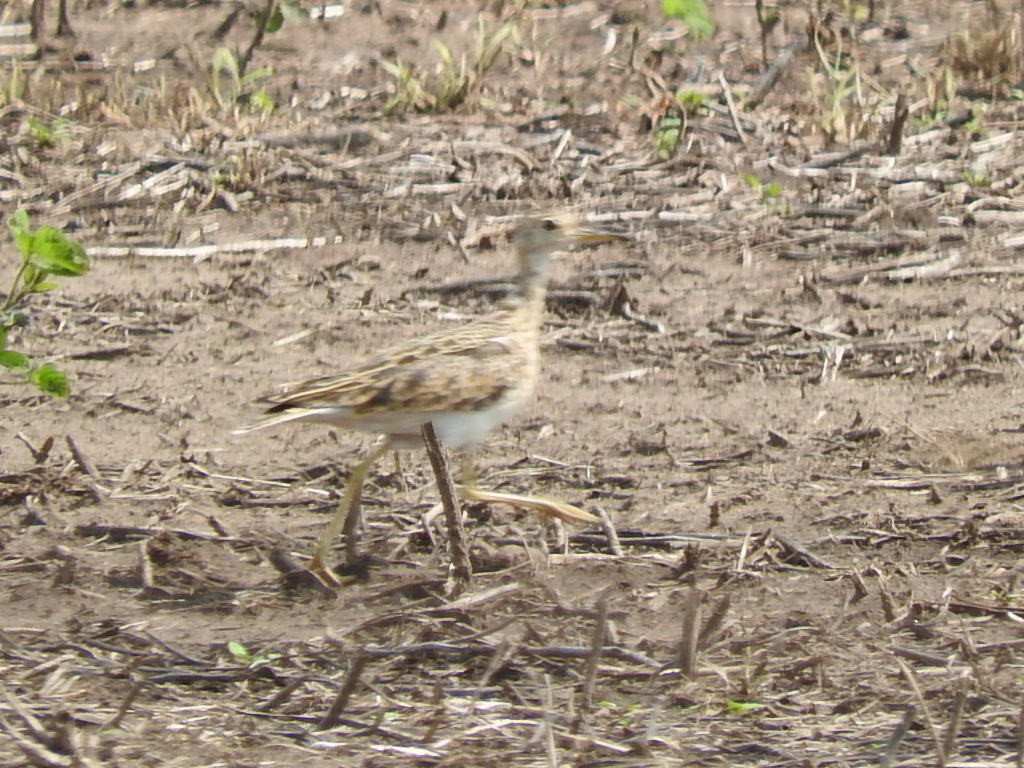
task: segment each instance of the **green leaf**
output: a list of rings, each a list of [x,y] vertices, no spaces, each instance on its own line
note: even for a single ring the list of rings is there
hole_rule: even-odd
[[[703,105],[704,101],[704,97],[702,93],[691,91],[681,90],[676,93],[676,99],[681,106],[692,109],[694,112]]]
[[[70,391],[69,385],[65,374],[53,364],[45,364],[29,373],[29,381],[43,392],[61,398],[68,398]]]
[[[236,57],[229,49],[222,47],[216,50],[212,59],[211,72],[211,89],[215,99],[222,108],[224,103],[221,91],[221,77],[225,74],[229,75],[236,91],[240,82],[239,64]]]
[[[249,72],[237,82],[239,90],[246,88],[272,76],[274,72],[271,67],[261,67]]]
[[[5,331],[11,328],[25,325],[27,321],[26,313],[21,308],[16,308],[4,312],[0,312],[0,327]]]
[[[251,655],[247,649],[242,643],[235,641],[230,641],[227,645],[227,649],[231,655],[238,659],[248,661],[251,657]]]
[[[276,107],[276,105],[272,97],[267,93],[265,89],[260,88],[251,94],[250,99],[250,103],[253,109],[269,114],[273,112]]]
[[[680,19],[689,29],[694,38],[698,40],[710,39],[714,34],[715,26],[704,0],[662,0],[663,12],[667,17]]]
[[[47,274],[45,270],[39,269],[30,262],[25,264],[22,279],[23,284],[30,293],[34,286],[44,280]],[[30,245],[26,254],[26,258],[30,258],[32,249]]]
[[[753,702],[741,702],[732,700],[728,700],[726,704],[728,712],[734,715],[744,715],[752,713],[764,708],[764,704]]]
[[[69,240],[60,232],[50,227],[41,227],[34,232],[29,260],[32,265],[49,273],[61,276],[76,276],[84,274],[89,268],[88,258],[83,247],[79,244]]]
[[[56,144],[56,135],[52,127],[34,116],[30,116],[27,122],[30,136],[41,146],[48,148],[53,148]]]
[[[279,3],[274,8],[265,28],[265,33],[272,34],[278,31],[284,23],[285,18]]]
[[[657,154],[662,159],[669,159],[676,154],[684,125],[682,119],[677,115],[666,115],[659,120],[655,130],[654,142]]]
[[[0,365],[11,370],[27,370],[29,367],[29,358],[25,355],[21,353],[9,350],[4,350],[0,352]]]
[[[453,54],[452,54],[450,49],[444,43],[439,40],[433,40],[435,47],[438,52],[443,64],[446,68],[453,68],[455,67]]]
[[[8,219],[8,226],[12,234],[29,233],[29,218],[27,213],[24,209],[19,209]]]
[[[31,251],[32,236],[28,214],[23,209],[19,209],[8,221],[8,226],[22,254],[27,257]]]

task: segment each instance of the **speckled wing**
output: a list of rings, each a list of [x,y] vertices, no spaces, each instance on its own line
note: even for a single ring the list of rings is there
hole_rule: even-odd
[[[474,411],[487,407],[523,385],[529,377],[529,341],[510,332],[508,323],[492,319],[458,329],[439,332],[388,350],[345,374],[314,379],[291,386],[284,393],[267,398],[269,414],[281,414],[294,409],[306,412],[323,409],[357,421],[378,412]]]

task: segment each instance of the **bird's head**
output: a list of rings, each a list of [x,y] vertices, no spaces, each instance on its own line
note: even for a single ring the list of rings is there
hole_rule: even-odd
[[[520,261],[521,271],[525,274],[543,274],[550,256],[555,252],[568,250],[578,243],[594,243],[628,239],[624,235],[584,225],[575,214],[563,212],[554,213],[538,213],[525,216],[519,223],[514,232],[513,239]]]

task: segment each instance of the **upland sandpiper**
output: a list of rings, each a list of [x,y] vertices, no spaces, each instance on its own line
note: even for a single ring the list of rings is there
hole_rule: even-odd
[[[440,441],[452,448],[470,449],[519,410],[534,390],[539,370],[539,340],[550,256],[578,242],[625,239],[620,235],[583,226],[574,214],[558,214],[525,216],[516,227],[513,239],[519,262],[518,291],[506,307],[467,325],[423,336],[389,349],[347,372],[301,382],[261,401],[270,404],[262,421],[238,430],[239,434],[291,421],[320,422],[380,435],[384,437],[348,475],[346,491],[334,517],[319,539],[309,569],[320,577],[334,578],[324,563],[332,543],[344,525],[349,561],[355,557],[362,483],[371,467],[387,450],[413,448],[422,444],[422,426],[431,422]],[[506,503],[581,522],[596,522],[596,518],[570,505],[550,499],[480,490],[470,486],[463,490],[468,499]]]

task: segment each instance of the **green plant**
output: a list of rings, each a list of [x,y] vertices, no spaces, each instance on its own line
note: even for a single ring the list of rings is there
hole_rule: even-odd
[[[265,4],[261,7],[251,2],[247,8],[250,16],[255,22],[256,26],[253,37],[245,51],[236,56],[240,77],[245,75],[252,57],[257,47],[261,45],[265,36],[277,32],[283,25],[286,18],[308,19],[309,15],[298,0],[265,0]]]
[[[819,37],[815,37],[814,42],[821,66],[819,71],[811,71],[810,76],[810,85],[820,112],[817,124],[830,140],[849,143],[867,137],[874,117],[884,103],[892,103],[891,95],[863,73],[856,59],[844,52],[841,42],[837,42],[835,52],[831,54],[826,52]]]
[[[262,67],[251,72],[245,72],[237,55],[229,49],[222,47],[215,51],[211,68],[210,89],[215,100],[222,109],[228,105],[246,101],[253,109],[267,113],[273,111],[275,104],[265,89],[255,86],[272,75],[274,71],[268,67]],[[226,76],[231,88],[226,94],[222,91],[222,81]]]
[[[236,641],[230,641],[227,645],[228,652],[240,663],[247,665],[250,669],[254,669],[272,664],[282,658],[282,654],[275,652],[271,652],[255,656],[241,643]]]
[[[45,393],[62,398],[68,397],[69,387],[65,374],[53,364],[35,365],[28,356],[7,347],[8,336],[11,330],[24,323],[25,312],[23,307],[31,295],[50,291],[58,285],[50,277],[71,277],[83,275],[89,268],[88,258],[82,246],[66,238],[62,233],[50,227],[31,229],[27,213],[19,209],[8,222],[9,230],[21,253],[21,262],[13,280],[12,286],[0,308],[0,366],[16,373],[24,375],[30,383]]]
[[[790,204],[783,197],[783,187],[777,182],[764,182],[750,172],[742,175],[743,182],[759,195],[766,209],[773,214],[783,216],[789,215],[792,211]]]
[[[679,19],[685,24],[694,38],[698,40],[706,40],[711,38],[715,31],[715,26],[704,0],[663,0],[662,5],[663,12],[666,17]]]
[[[695,91],[679,90],[676,94],[676,100],[685,114],[689,116],[695,115],[703,109],[704,105],[704,94]]]
[[[763,709],[767,706],[761,703],[736,701],[729,698],[726,703],[727,712],[732,715],[743,716]]]
[[[862,24],[870,20],[872,13],[872,6],[846,0],[842,4],[843,14],[851,21],[857,24]]]
[[[965,131],[970,135],[976,137],[984,136],[985,130],[984,116],[982,112],[974,112],[970,119],[964,126]]]
[[[47,87],[51,87],[56,80],[44,64],[38,63],[30,69],[26,70],[21,62],[13,61],[7,71],[6,79],[0,79],[0,106],[6,106],[20,102],[24,105],[30,104],[45,110],[52,105],[44,104],[44,99],[36,96],[35,90],[46,92]]]
[[[60,118],[47,122],[35,116],[29,116],[27,120],[28,133],[39,146],[47,148],[53,148],[63,136],[69,121],[65,118]]]
[[[986,188],[991,186],[993,182],[991,178],[982,173],[966,170],[962,172],[961,177],[967,184],[974,188]]]
[[[494,31],[489,31],[481,17],[478,21],[476,44],[471,56],[463,55],[457,59],[449,47],[440,41],[433,41],[438,54],[440,71],[433,83],[428,83],[427,78],[412,66],[397,59],[393,62],[382,61],[381,66],[397,83],[396,93],[385,105],[383,111],[387,114],[397,111],[435,112],[454,109],[461,105],[473,91],[477,90],[504,50],[509,40],[518,35],[518,25],[515,19],[507,21]]]
[[[757,177],[750,173],[742,175],[743,180],[755,193],[759,193],[762,199],[766,201],[777,199],[782,195],[782,188],[777,182],[764,183]]]
[[[674,97],[664,96],[660,101],[661,116],[655,119],[653,130],[653,139],[656,155],[661,159],[666,160],[674,157],[685,132],[688,118],[698,115],[704,110],[704,95],[695,91],[679,90]]]
[[[663,116],[659,119],[654,127],[654,138],[655,152],[659,158],[665,160],[672,158],[676,152],[685,127],[683,118],[679,114],[671,113]]]
[[[249,66],[256,50],[262,43],[266,35],[275,33],[281,28],[287,18],[308,18],[309,14],[301,5],[299,0],[266,0],[262,6],[251,1],[245,8],[255,23],[254,35],[244,50],[233,51],[226,48],[218,48],[214,54],[211,69],[210,89],[219,106],[223,109],[227,104],[246,102],[255,110],[270,113],[276,106],[272,98],[265,89],[254,86],[272,75],[274,70],[266,66],[250,72]],[[218,37],[223,37],[234,23],[241,11],[236,8],[216,33]],[[231,87],[226,99],[221,86],[224,75],[230,79]]]

